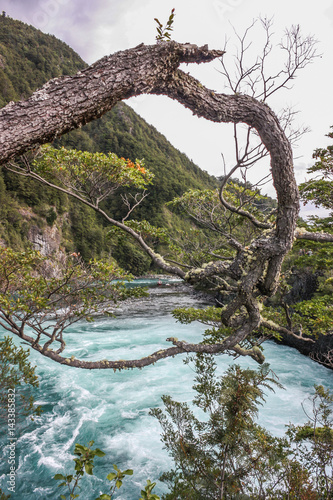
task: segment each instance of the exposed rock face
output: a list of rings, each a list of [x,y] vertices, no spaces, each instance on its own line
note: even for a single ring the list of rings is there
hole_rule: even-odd
[[[281,343],[285,345],[296,348],[301,353],[308,356],[312,359],[332,369],[333,369],[333,334],[321,335],[319,336],[315,343],[312,343],[301,340],[291,336],[282,334],[282,339]]]
[[[67,257],[65,253],[61,248],[61,231],[55,224],[51,227],[48,226],[42,229],[35,225],[31,226],[28,233],[28,238],[31,242],[34,249],[40,252],[42,256],[48,257],[52,256],[52,259],[46,259],[45,264],[45,272],[48,277],[60,277]]]
[[[318,285],[318,279],[319,273],[314,273],[310,270],[300,270],[294,269],[291,277],[289,282],[292,287],[286,297],[286,301],[288,305],[294,304],[306,300],[310,300],[313,296],[317,289]]]
[[[43,256],[49,256],[60,251],[61,234],[59,230],[56,225],[42,229],[35,225],[30,227],[28,234],[28,238],[31,242],[35,250],[39,251]]]
[[[295,348],[303,354],[308,356],[312,359],[333,369],[333,335],[328,333],[327,335],[321,335],[316,339],[315,343],[305,341],[286,334],[281,335],[282,338],[281,343]],[[295,269],[291,277],[290,284],[293,286],[287,295],[286,301],[292,308],[292,304],[306,300],[310,300],[316,291],[318,286],[318,277],[321,273],[314,273],[310,270],[299,270]]]

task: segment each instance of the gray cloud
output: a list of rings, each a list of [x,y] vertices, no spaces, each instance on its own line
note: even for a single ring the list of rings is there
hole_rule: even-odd
[[[44,32],[53,34],[70,45],[75,50],[81,55],[81,57],[89,62],[94,59],[94,53],[99,52],[97,47],[99,30],[106,32],[116,28],[120,16],[127,10],[129,2],[133,4],[133,0],[112,0],[107,2],[104,0],[70,0],[2,0],[0,3],[0,10],[5,10],[10,17],[21,20],[36,27]]]

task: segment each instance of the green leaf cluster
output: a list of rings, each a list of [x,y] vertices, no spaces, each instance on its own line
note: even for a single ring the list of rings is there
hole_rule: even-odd
[[[141,490],[141,496],[139,500],[159,500],[160,498],[159,496],[153,493],[152,492],[152,491],[156,485],[156,482],[153,482],[153,483],[149,480],[147,480],[147,484],[144,489],[145,490]]]
[[[290,424],[288,427],[287,435],[294,446],[293,453],[295,460],[302,464],[303,470],[307,471],[309,479],[318,495],[314,498],[327,499],[332,498],[333,492],[333,396],[328,389],[325,389],[321,384],[315,387],[315,394],[304,401],[302,405],[305,413],[309,419],[304,425],[295,426]]]
[[[255,478],[260,477],[260,484],[274,482],[274,468],[279,468],[287,459],[289,452],[286,448],[284,440],[273,438],[255,422],[259,406],[264,400],[264,390],[273,390],[273,386],[280,386],[266,364],[257,371],[248,369],[243,370],[237,365],[230,367],[222,378],[215,377],[216,366],[212,357],[207,355],[194,357],[196,373],[195,386],[196,395],[193,401],[194,410],[186,403],[178,403],[168,396],[163,396],[164,411],[158,408],[150,411],[158,419],[162,428],[162,441],[174,461],[175,468],[160,478],[169,485],[170,492],[163,496],[165,500],[190,498],[194,500],[229,498],[258,498],[260,487]],[[199,408],[204,413],[202,421],[197,418]]]
[[[113,466],[116,472],[112,473],[109,473],[107,477],[108,480],[111,481],[115,480],[115,485],[118,490],[122,485],[123,480],[126,475],[133,475],[133,470],[129,469],[122,471],[116,466],[118,465],[113,464]]]
[[[264,304],[263,316],[283,326],[288,326],[284,307],[282,303],[287,304],[292,327],[296,333],[301,333],[317,338],[322,335],[328,335],[332,333],[333,315],[333,283],[332,279],[333,255],[332,243],[324,243],[302,240],[296,240],[292,250],[284,261],[278,290],[274,298]],[[292,295],[292,285],[301,280],[305,280],[307,276],[311,278],[313,283],[311,293],[305,296],[305,291],[301,288],[298,294]],[[318,220],[307,223],[301,220],[299,225],[309,231],[321,231],[323,227],[322,223]],[[325,232],[330,233],[332,228],[326,219]]]
[[[304,204],[311,202],[317,207],[323,207],[330,210],[333,210],[333,145],[330,145],[326,148],[319,148],[314,151],[313,156],[317,161],[306,171],[310,174],[316,174],[315,177],[301,184],[299,187]],[[326,135],[331,138],[333,138],[333,131]]]
[[[79,483],[84,475],[85,473],[89,475],[93,475],[94,461],[95,456],[104,457],[105,453],[98,448],[92,449],[94,441],[90,441],[87,446],[85,446],[78,444],[75,445],[74,454],[78,456],[74,460],[75,465],[74,469],[75,473],[67,475],[60,474],[56,474],[54,477],[55,480],[61,481],[58,487],[67,486],[69,493],[69,498],[74,499],[79,497],[79,494],[75,492],[76,488],[80,488]],[[61,495],[60,499],[67,499],[66,495]]]
[[[201,355],[187,359],[187,363],[194,361],[196,374],[194,389],[195,396],[191,405],[175,401],[169,396],[163,396],[164,410],[157,408],[151,410],[151,414],[157,418],[162,428],[162,441],[174,462],[174,469],[163,474],[161,479],[169,486],[169,492],[162,496],[163,500],[181,500],[188,498],[192,500],[249,499],[269,498],[274,500],[295,499],[330,499],[333,491],[332,463],[333,459],[333,396],[323,386],[315,386],[315,394],[303,402],[303,410],[310,420],[301,426],[289,425],[284,438],[275,438],[256,422],[259,406],[265,402],[265,391],[281,386],[267,364],[262,365],[259,370],[243,369],[236,365],[230,366],[222,377],[216,377],[216,365],[212,356]]]
[[[147,198],[136,208],[134,215],[136,220],[147,220],[155,226],[166,227],[168,223],[165,213],[164,204],[175,197],[181,195],[190,188],[195,188],[199,189],[218,186],[216,179],[196,166],[187,156],[176,149],[153,127],[149,125],[128,106],[124,103],[119,103],[109,112],[99,119],[86,125],[78,131],[73,131],[58,139],[54,143],[55,147],[63,146],[83,150],[87,147],[89,141],[92,141],[90,152],[102,152],[107,154],[111,151],[119,157],[144,158],[146,168],[154,174],[154,183],[149,186]],[[122,203],[118,199],[112,198],[107,201],[106,206],[115,218],[122,219],[126,213]],[[125,194],[129,191],[125,188],[119,192]]]
[[[178,308],[173,311],[173,315],[176,320],[184,324],[188,324],[194,321],[198,321],[203,324],[211,326],[216,326],[220,325],[221,313],[220,309],[212,306],[210,306],[203,309],[191,308]]]
[[[175,14],[174,15],[175,9],[173,8],[167,22],[165,26],[163,28],[163,24],[156,18],[154,18],[154,19],[157,24],[157,28],[156,26],[157,33],[156,40],[159,41],[170,41],[171,39],[171,33],[173,30],[173,26]]]
[[[54,477],[55,480],[62,481],[59,485],[59,487],[67,486],[69,493],[69,498],[73,499],[77,498],[81,495],[76,491],[82,487],[79,484],[85,473],[89,475],[93,475],[94,461],[94,457],[104,457],[105,453],[98,448],[92,449],[94,441],[90,441],[86,447],[80,444],[75,444],[74,454],[79,457],[74,459],[75,464],[74,473],[66,476],[62,474],[56,474]],[[114,470],[116,472],[111,472],[107,475],[106,479],[110,482],[109,493],[101,493],[95,500],[112,500],[116,491],[122,488],[124,477],[133,475],[133,469],[120,470],[117,465],[113,464]],[[151,482],[150,480],[147,480],[147,484],[143,490],[141,490],[141,496],[140,500],[158,500],[161,498],[152,492],[156,484]],[[61,495],[61,499],[66,500],[66,495]]]
[[[0,248],[0,325],[7,330],[20,337],[24,336],[26,327],[30,327],[30,333],[26,340],[39,350],[48,350],[56,347],[58,354],[64,350],[66,343],[63,335],[67,327],[81,319],[91,322],[96,314],[107,314],[114,309],[117,302],[132,297],[146,296],[146,290],[139,288],[128,288],[124,282],[132,279],[132,276],[122,271],[112,262],[104,262],[94,259],[86,265],[77,253],[73,253],[62,262],[62,273],[55,276],[49,274],[50,270],[48,261],[37,252],[33,251],[21,252],[16,252],[8,248]]]
[[[10,389],[16,392],[15,403],[16,410],[15,415],[17,420],[24,415],[31,415],[32,420],[34,415],[40,415],[41,411],[41,406],[35,407],[34,400],[30,390],[39,386],[38,378],[35,372],[36,367],[29,362],[29,350],[26,350],[21,347],[16,347],[10,337],[5,337],[0,342],[0,420],[7,420],[8,395]]]
[[[149,221],[145,220],[140,221],[134,220],[130,220],[124,224],[133,229],[139,234],[146,239],[149,237],[154,240],[165,243],[169,243],[170,239],[166,229],[157,227],[152,225]]]
[[[186,228],[186,232],[182,231],[173,235],[174,244],[173,249],[185,263],[195,267],[201,267],[205,263],[216,260],[233,258],[235,254],[234,248],[230,243],[230,235],[246,247],[259,234],[259,230],[254,227],[247,218],[237,213],[228,212],[221,204],[218,189],[190,189],[181,196],[174,199],[166,205],[190,221],[191,226]],[[273,222],[274,218],[273,212],[275,207],[274,200],[262,195],[248,183],[245,185],[232,179],[227,185],[223,193],[225,200],[237,209],[247,210],[260,221]]]
[[[51,174],[52,179],[55,176],[65,187],[70,186],[71,190],[84,195],[90,200],[103,199],[122,186],[133,186],[139,189],[144,189],[152,182],[153,174],[144,168],[143,160],[135,160],[135,163],[126,158],[120,158],[114,153],[93,153],[64,148],[56,149],[48,145],[41,148],[41,152],[37,159],[33,161],[32,167],[35,172],[45,178]]]

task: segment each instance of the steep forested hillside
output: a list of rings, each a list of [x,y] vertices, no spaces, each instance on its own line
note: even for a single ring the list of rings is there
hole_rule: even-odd
[[[102,118],[57,140],[55,145],[97,152],[112,152],[132,160],[145,158],[145,164],[155,175],[154,185],[150,187],[148,197],[135,213],[135,219],[148,218],[153,224],[166,225],[172,220],[178,225],[182,223],[177,216],[165,213],[164,203],[190,188],[208,188],[216,185],[216,179],[201,170],[183,154],[177,150],[153,127],[149,125],[126,104],[121,103]],[[46,234],[46,239],[55,238],[61,248],[71,251],[80,251],[85,258],[109,254],[110,244],[107,230],[94,212],[61,194],[47,191],[44,187],[4,171],[0,178],[0,237],[3,244],[22,249],[31,241],[36,242],[36,233],[41,240]],[[2,16],[0,20],[0,105],[5,105],[10,101],[25,98],[51,78],[74,73],[87,65],[69,46],[57,39],[21,22]],[[120,261],[125,251],[127,256],[126,261],[135,272],[146,270],[150,261],[131,243],[123,242],[123,251],[118,249],[114,251]],[[122,207],[118,200],[110,200],[108,208],[115,214],[121,215]]]
[[[46,35],[33,27],[7,17],[1,16],[0,21],[0,107],[12,100],[16,101],[27,97],[36,89],[52,78],[73,74],[87,65],[69,46],[52,35]]]

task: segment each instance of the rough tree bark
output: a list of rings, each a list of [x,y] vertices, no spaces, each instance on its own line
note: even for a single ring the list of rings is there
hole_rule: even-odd
[[[110,368],[141,367],[181,352],[223,352],[227,350],[240,354],[248,354],[262,363],[263,358],[258,348],[244,350],[239,344],[265,321],[261,316],[258,298],[272,295],[276,289],[283,259],[293,245],[299,208],[299,196],[294,174],[291,146],[276,116],[266,104],[246,95],[232,95],[216,94],[202,85],[194,78],[178,69],[180,63],[196,63],[207,62],[222,56],[223,52],[193,45],[166,42],[152,46],[139,46],[104,58],[72,77],[64,77],[52,80],[32,95],[30,99],[17,103],[11,103],[0,111],[0,163],[4,163],[18,155],[101,116],[120,101],[139,94],[162,94],[176,100],[189,109],[196,115],[215,122],[246,123],[257,131],[270,156],[273,181],[277,193],[278,207],[275,226],[267,230],[248,247],[238,249],[235,259],[230,263],[219,261],[209,264],[202,270],[192,270],[185,274],[183,270],[174,266],[170,271],[192,282],[211,276],[225,276],[233,280],[237,287],[236,297],[221,311],[221,323],[234,329],[234,333],[218,344],[211,346],[189,344],[170,338],[175,347],[159,351],[141,360],[88,362],[63,358],[53,350],[43,351],[41,346],[34,345],[32,339],[22,333],[22,337],[43,354],[61,363],[84,368]],[[163,263],[152,251],[151,258],[166,271]],[[150,253],[144,242],[136,238],[144,249]],[[124,230],[131,232],[125,225]]]
[[[117,53],[103,58],[72,77],[62,77],[51,80],[27,100],[16,103],[12,102],[0,111],[0,164],[38,144],[50,142],[58,136],[100,117],[109,110],[118,102],[133,96],[151,92],[159,84],[172,78],[180,63],[201,62],[210,61],[222,55],[223,51],[209,51],[207,46],[200,48],[194,45],[169,42],[151,46],[140,45],[135,48]]]

